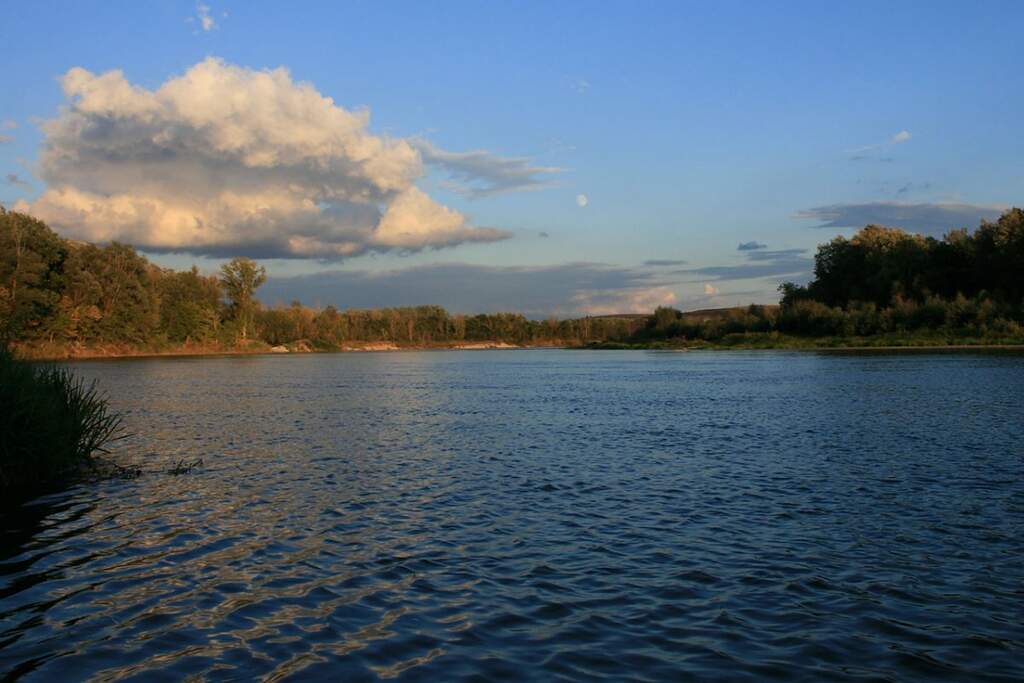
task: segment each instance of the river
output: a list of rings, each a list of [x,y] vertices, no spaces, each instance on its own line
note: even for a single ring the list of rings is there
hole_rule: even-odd
[[[115,448],[113,458],[144,473],[55,492],[3,515],[0,548],[0,678],[32,680],[561,680],[1008,681],[1024,679],[1024,355],[713,352],[678,353],[533,350],[321,354],[78,362],[68,365],[106,390],[132,433]],[[171,474],[175,464],[202,460],[188,473]]]

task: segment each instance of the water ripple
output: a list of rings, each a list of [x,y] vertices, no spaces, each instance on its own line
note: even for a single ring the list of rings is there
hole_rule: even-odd
[[[59,492],[3,514],[0,550],[0,678],[28,680],[519,680],[938,680],[1007,681],[1024,679],[1024,533],[1024,405],[1020,401],[1024,359],[1012,356],[860,356],[759,353],[702,354],[578,353],[535,351],[155,360],[78,364],[75,370],[102,381],[136,433],[115,455],[147,475]],[[165,474],[175,461],[202,457],[205,465],[186,476]]]

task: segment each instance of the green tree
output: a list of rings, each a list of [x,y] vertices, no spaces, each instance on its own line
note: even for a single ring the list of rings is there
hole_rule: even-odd
[[[221,283],[230,302],[232,316],[238,327],[238,332],[242,341],[247,341],[249,332],[253,329],[254,316],[258,306],[255,296],[256,289],[266,281],[266,269],[250,259],[243,257],[237,257],[221,267]]]
[[[981,281],[979,286],[1015,304],[1020,304],[1024,298],[1024,210],[1014,208],[1005,212],[995,223],[984,221],[975,233],[976,262]]]
[[[69,317],[76,321],[76,337],[81,341],[123,342],[137,344],[152,341],[159,327],[159,312],[160,296],[156,285],[161,272],[130,246],[115,242],[105,247],[88,244],[71,248],[65,266],[65,305],[72,313]]]
[[[161,304],[160,309],[161,329],[168,339],[175,342],[208,341],[215,338],[219,327],[219,308],[222,294],[220,281],[216,277],[200,275],[197,268],[193,266],[191,270],[182,272],[164,271],[159,279]]]
[[[67,252],[64,242],[45,224],[25,214],[7,211],[0,207],[0,341],[36,337],[59,304],[63,282],[62,271]]]

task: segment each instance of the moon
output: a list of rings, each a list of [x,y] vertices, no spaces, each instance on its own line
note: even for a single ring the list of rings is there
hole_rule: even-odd
[[[576,202],[579,207],[583,208],[587,206],[589,202],[587,195],[581,193],[576,196]]]

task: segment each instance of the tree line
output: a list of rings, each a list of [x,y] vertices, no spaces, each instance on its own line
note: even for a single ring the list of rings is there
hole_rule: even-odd
[[[114,243],[102,246],[63,239],[39,219],[0,208],[0,341],[21,346],[60,348],[119,346],[151,350],[180,346],[231,349],[254,344],[280,345],[301,342],[318,349],[337,349],[349,342],[391,342],[402,346],[494,341],[515,344],[576,344],[629,336],[643,323],[635,318],[610,316],[536,321],[514,312],[456,316],[435,305],[365,310],[311,309],[296,301],[287,306],[265,307],[258,301],[257,290],[266,280],[266,269],[248,258],[234,258],[216,275],[203,275],[195,268],[181,272],[155,265],[129,245]]]
[[[216,275],[160,268],[126,244],[97,245],[62,239],[40,220],[0,208],[0,340],[7,345],[69,349],[113,345],[156,350],[180,346],[230,350],[241,346],[298,344],[322,350],[339,349],[351,342],[388,342],[400,345],[441,345],[464,342],[580,345],[602,341],[641,345],[669,341],[716,341],[741,336],[848,337],[936,334],[1001,341],[1024,341],[1024,211],[1012,208],[994,222],[983,221],[975,231],[953,230],[939,240],[872,224],[848,239],[841,236],[819,246],[814,259],[814,278],[806,285],[783,282],[779,306],[758,306],[692,313],[662,307],[648,317],[609,316],[537,321],[516,313],[453,315],[437,305],[366,310],[312,309],[294,301],[289,306],[264,307],[255,295],[266,279],[266,269],[248,258],[234,258]]]
[[[708,314],[687,314],[671,308],[658,308],[638,332],[621,341],[636,343],[670,340],[719,341],[733,336],[777,333],[805,337],[855,337],[924,335],[928,334],[993,341],[1024,341],[1024,211],[1013,207],[994,222],[983,221],[975,231],[953,230],[940,239],[875,225],[866,226],[849,239],[839,236],[818,247],[814,260],[814,278],[806,285],[787,282],[780,285],[780,306],[753,306]]]

